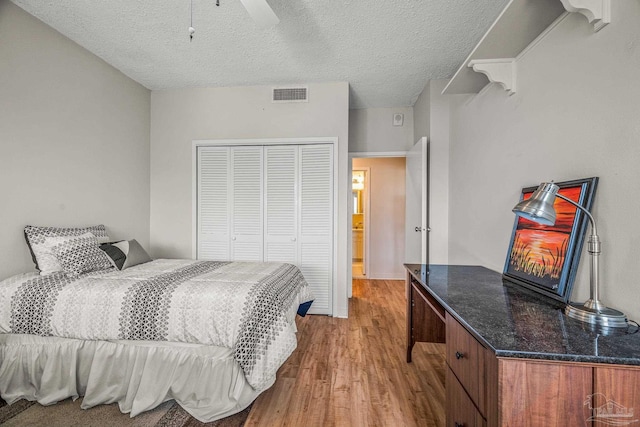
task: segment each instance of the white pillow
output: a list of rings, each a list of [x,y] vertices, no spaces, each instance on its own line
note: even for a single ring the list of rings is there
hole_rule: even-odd
[[[78,236],[89,232],[93,234],[100,243],[109,241],[110,239],[103,224],[89,227],[75,228],[43,227],[27,225],[24,230],[25,238],[31,252],[33,261],[41,275],[47,275],[64,270],[51,250],[51,245],[47,243],[47,239],[52,237],[73,236]]]

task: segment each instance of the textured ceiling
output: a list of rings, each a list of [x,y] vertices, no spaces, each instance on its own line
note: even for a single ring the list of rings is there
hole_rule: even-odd
[[[506,4],[506,0],[268,0],[280,20],[277,26],[267,29],[258,28],[238,0],[220,0],[220,7],[215,7],[215,0],[193,0],[193,25],[196,30],[193,41],[189,42],[190,0],[11,0],[16,4],[151,90],[199,87],[273,85],[344,81],[350,84],[350,108],[412,106],[428,79],[450,77]]]

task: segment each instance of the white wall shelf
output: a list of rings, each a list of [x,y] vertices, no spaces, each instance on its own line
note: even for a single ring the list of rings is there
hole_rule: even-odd
[[[567,11],[572,12],[580,13],[586,17],[589,23],[594,26],[594,31],[597,32],[610,23],[611,9],[610,0],[560,0]]]
[[[494,60],[498,58],[515,58],[555,21],[559,17],[567,12],[559,0],[511,0],[457,71],[443,91],[442,94],[462,94],[477,93],[490,82],[485,74],[474,71],[470,65],[470,61],[485,60]]]
[[[516,90],[516,62],[515,58],[507,58],[505,59],[485,59],[471,60],[468,65],[474,71],[486,75],[490,82],[494,82],[499,83],[511,96]]]
[[[527,51],[529,46],[535,45],[554,25],[570,12],[584,15],[597,32],[610,22],[611,9],[610,0],[511,0],[500,14],[445,87],[442,94],[467,94],[478,93],[490,82],[497,82],[511,94],[515,93],[516,71],[516,60]]]

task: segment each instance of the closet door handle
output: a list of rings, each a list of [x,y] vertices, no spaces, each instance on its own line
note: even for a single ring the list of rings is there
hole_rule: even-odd
[[[292,237],[291,240],[291,241],[295,242],[297,240],[296,237]]]
[[[232,241],[236,241],[236,236],[234,236],[233,238],[232,236]]]

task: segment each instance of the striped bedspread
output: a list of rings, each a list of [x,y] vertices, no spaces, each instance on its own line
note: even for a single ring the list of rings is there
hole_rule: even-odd
[[[258,391],[271,384],[277,370],[296,347],[295,315],[301,305],[306,308],[313,298],[310,289],[298,268],[290,264],[177,260],[158,260],[121,271],[111,270],[86,274],[74,279],[60,274],[41,276],[32,273],[15,276],[0,282],[0,333],[30,334],[90,340],[150,340],[193,343],[231,348],[249,383]]]

